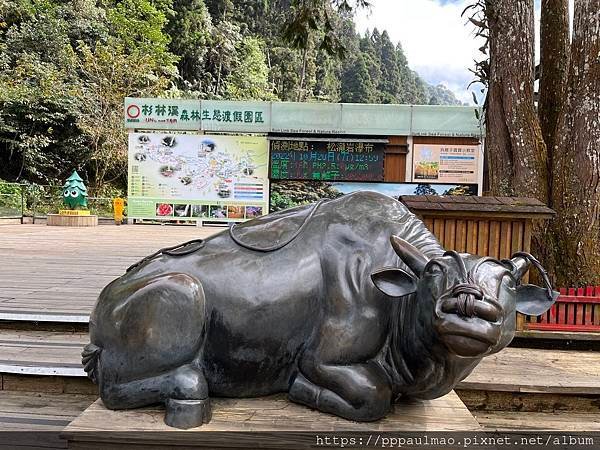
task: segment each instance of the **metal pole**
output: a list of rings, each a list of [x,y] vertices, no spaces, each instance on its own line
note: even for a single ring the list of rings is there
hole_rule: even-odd
[[[32,219],[32,223],[35,224],[36,214],[37,200],[37,196],[34,196],[33,200]]]
[[[20,186],[21,200],[21,212],[20,223],[23,224],[24,222],[24,185],[21,184]]]

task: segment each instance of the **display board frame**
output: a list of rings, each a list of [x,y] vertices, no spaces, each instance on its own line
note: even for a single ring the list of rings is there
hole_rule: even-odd
[[[268,157],[268,143],[265,136],[247,135],[207,135],[197,134],[136,132],[129,134],[128,167],[128,219],[226,222],[242,222],[268,213],[269,201]]]

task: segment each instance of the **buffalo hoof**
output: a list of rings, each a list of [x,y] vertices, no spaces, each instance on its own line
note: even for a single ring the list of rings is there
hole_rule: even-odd
[[[210,398],[201,400],[190,400],[168,399],[166,403],[165,423],[169,426],[181,429],[187,429],[200,426],[209,422],[211,418]]]

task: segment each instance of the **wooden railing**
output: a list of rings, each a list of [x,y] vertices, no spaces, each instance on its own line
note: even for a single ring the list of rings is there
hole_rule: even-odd
[[[600,286],[589,286],[585,288],[562,288],[559,290],[560,294],[556,302],[549,311],[539,316],[521,316],[518,321],[521,326],[521,330],[556,331],[569,332],[600,332]]]

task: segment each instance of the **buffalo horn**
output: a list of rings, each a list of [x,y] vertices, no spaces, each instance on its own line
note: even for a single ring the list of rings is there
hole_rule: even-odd
[[[410,269],[415,275],[420,276],[429,260],[424,254],[411,244],[399,237],[392,234],[391,239],[391,244],[396,253],[400,258]]]
[[[509,260],[512,266],[511,271],[513,275],[516,280],[521,280],[526,273],[529,269],[532,263],[529,255],[523,252],[519,252],[514,254],[512,258]]]

